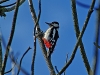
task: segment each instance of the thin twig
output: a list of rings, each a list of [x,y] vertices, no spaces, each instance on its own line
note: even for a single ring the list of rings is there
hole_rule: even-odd
[[[34,69],[36,55],[36,41],[35,30],[36,30],[34,26],[34,47],[32,59],[31,70],[31,75],[34,75],[34,71],[35,67]]]
[[[24,75],[30,75],[25,69],[19,66],[19,62],[18,64],[17,62],[14,55],[13,56],[13,52],[12,52],[8,54],[10,55],[9,56],[12,62],[15,63],[16,67],[19,69],[20,67],[20,69]],[[5,49],[6,47],[6,45],[5,40],[2,34],[2,42]],[[2,75],[1,73],[0,75]],[[11,48],[10,49],[11,51]]]
[[[94,44],[96,47],[100,49],[100,46],[96,43],[94,41]]]
[[[16,23],[18,11],[19,5],[20,0],[17,0],[16,4],[15,11],[12,24],[12,27],[9,39],[6,49],[6,52],[4,58],[2,69],[2,75],[4,75],[5,70],[6,66],[9,53],[10,48],[13,38],[15,30]]]
[[[67,63],[68,59],[68,53],[66,56],[65,65]],[[66,74],[66,69],[64,72],[64,75]]]
[[[75,0],[71,0],[72,6],[72,11],[74,24],[74,28],[76,33],[77,40],[78,39],[80,32],[79,27],[77,14],[76,5],[76,1]],[[84,46],[82,42],[82,40],[80,40],[80,44],[79,45],[82,58],[88,73],[89,75],[89,73],[90,68],[91,70],[90,65],[88,61],[88,58],[87,58]]]
[[[56,70],[58,74],[59,72],[57,68],[57,66],[55,66],[55,70]]]
[[[8,71],[3,74],[6,74],[12,71],[14,68],[16,64],[14,64],[14,66]]]
[[[8,5],[5,5],[1,6],[0,4],[0,8],[3,7],[7,7],[12,6],[16,4],[16,2],[13,3]]]
[[[46,61],[47,64],[50,71],[51,75],[56,75],[55,71],[54,70],[53,66],[51,62],[52,61],[48,59],[47,56],[47,52],[44,44],[42,38],[43,34],[42,34],[38,23],[37,26],[37,31],[41,33],[38,37],[38,38],[42,52]],[[37,20],[37,19],[34,7],[32,1],[33,0],[28,0],[31,12],[32,17],[34,21],[35,24]]]
[[[66,65],[65,63],[65,65],[61,70],[59,73],[60,74],[62,74],[66,69],[72,62],[75,56],[78,46],[83,35],[85,31],[89,21],[91,15],[93,11],[94,3],[95,5],[95,0],[92,0],[92,3],[87,15],[87,17],[81,32],[79,36],[76,44],[72,53],[71,57],[67,63]],[[73,1],[74,1],[75,0],[73,0]],[[89,71],[90,71],[90,70],[89,69]]]
[[[9,54],[9,56],[12,62],[15,63],[15,64],[18,69],[20,68],[20,69],[24,75],[30,75],[24,68],[20,67],[20,66],[19,63],[17,63],[13,55],[11,54]],[[27,53],[26,51],[25,54]]]
[[[29,46],[28,48],[22,56],[20,60],[19,66],[21,67],[22,61],[24,57],[28,52],[31,48]],[[20,69],[19,67],[18,70],[17,75],[19,75]]]
[[[0,0],[0,4],[4,3],[5,2],[10,1],[8,0],[2,0],[1,2]]]
[[[34,35],[34,50],[32,60],[31,71],[31,75],[34,75],[34,71],[35,67],[34,69],[35,62],[36,52],[36,38],[35,33],[36,35],[36,29],[37,25],[39,22],[40,17],[41,13],[41,0],[39,0],[39,12],[37,20],[34,27],[34,33],[33,31]]]
[[[35,28],[34,26],[35,31],[33,31],[38,33],[38,31],[36,31],[36,27],[37,27],[40,19],[41,13],[41,0],[39,0],[39,12],[37,20],[35,23]],[[34,34],[35,36],[35,33]]]
[[[41,30],[40,31],[39,23],[37,22],[38,24],[36,24],[36,21],[38,21],[37,19],[37,18],[34,7],[32,0],[28,0],[29,5],[32,17],[32,18],[34,21],[34,23],[38,26],[36,26],[38,31],[40,32]]]
[[[16,5],[13,6],[8,8],[3,9],[3,12],[9,12],[15,9]],[[23,4],[25,1],[26,0],[20,0],[19,6]]]

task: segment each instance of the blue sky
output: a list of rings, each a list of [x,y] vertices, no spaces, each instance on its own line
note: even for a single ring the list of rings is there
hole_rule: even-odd
[[[61,70],[62,68],[65,64],[66,54],[68,54],[68,58],[70,58],[70,56],[74,48],[75,44],[77,41],[76,35],[74,31],[74,25],[72,15],[71,5],[71,1],[69,0],[48,0],[50,1],[44,0],[46,1],[42,1],[42,10],[41,17],[39,23],[42,31],[46,31],[46,30],[48,27],[49,26],[44,23],[47,22],[58,21],[60,25],[59,34],[60,37],[58,41],[54,52],[52,55],[52,60],[53,66],[57,66],[58,70]],[[18,18],[17,16],[17,21],[14,38],[11,47],[15,54],[18,53],[17,58],[18,56],[18,61],[22,55],[29,46],[32,48],[33,48],[33,29],[34,23],[31,16],[29,8],[28,1],[26,1],[19,9]],[[88,26],[86,30],[82,39],[83,41],[84,46],[89,62],[92,68],[93,62],[93,58],[94,46],[93,44],[95,36],[96,15],[96,11],[95,10],[92,14],[92,15],[88,24]],[[72,63],[68,68],[66,71],[66,74],[69,75],[87,75],[87,74],[82,58],[80,52],[78,47],[78,49],[75,58]],[[49,75],[49,71],[48,69],[38,42],[37,40],[37,51],[35,65],[35,75]],[[3,35],[7,43],[9,36],[11,26],[12,22],[13,16],[14,11],[13,11],[9,13],[5,13],[8,15],[4,18],[0,18],[0,25],[2,32]],[[77,11],[79,23],[80,30],[81,30],[87,15],[88,11],[89,10],[78,6],[77,7]],[[26,69],[29,73],[31,69],[31,65],[33,50],[31,49],[24,58],[23,61],[22,67]],[[37,14],[38,14],[38,0],[33,0],[35,9]],[[82,2],[89,5],[91,4],[91,0],[81,0],[81,2]],[[9,60],[8,59],[7,69],[5,70],[9,70],[11,66],[10,66],[11,61]],[[99,68],[100,70],[100,65],[98,65],[98,74],[96,75],[99,75],[100,73]],[[97,0],[96,5],[97,7],[98,0]],[[100,56],[100,50],[99,52],[99,58]],[[21,72],[20,75],[23,75]],[[6,75],[10,75],[12,74],[8,74]],[[100,64],[100,59],[99,62]],[[12,0],[14,1],[16,0]]]

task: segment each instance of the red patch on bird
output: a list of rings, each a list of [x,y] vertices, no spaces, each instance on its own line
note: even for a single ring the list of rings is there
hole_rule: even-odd
[[[52,44],[49,42],[51,41],[49,41],[44,38],[42,38],[43,41],[47,48],[51,48]]]

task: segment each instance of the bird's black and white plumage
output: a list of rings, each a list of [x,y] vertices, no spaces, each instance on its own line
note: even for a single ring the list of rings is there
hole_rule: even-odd
[[[50,26],[46,31],[44,34],[43,38],[42,38],[46,47],[49,49],[47,53],[47,57],[50,57],[53,52],[56,45],[57,41],[59,37],[58,31],[59,27],[59,23],[55,21],[51,23],[47,23],[46,21],[46,25],[47,24]]]

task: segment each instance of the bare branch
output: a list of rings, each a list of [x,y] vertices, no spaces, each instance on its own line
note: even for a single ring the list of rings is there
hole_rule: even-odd
[[[4,7],[3,12],[9,12],[15,9],[16,5],[13,6],[8,8],[5,8]],[[22,3],[26,2],[24,1],[26,0],[20,0],[19,6],[23,4]],[[12,5],[13,5],[13,4],[12,3]]]
[[[16,2],[8,5],[2,6],[0,5],[0,15],[2,17],[3,16],[3,17],[6,17],[6,15],[5,12],[9,12],[15,9],[15,4],[16,4]],[[23,3],[25,0],[21,0],[19,6]],[[10,5],[11,7],[9,7]],[[9,7],[9,8],[8,7]]]
[[[22,56],[20,60],[19,66],[21,67],[22,61],[24,57],[28,52],[31,48],[29,46],[28,48]],[[17,75],[19,75],[20,69],[19,67],[18,70]]]
[[[15,64],[18,69],[20,68],[20,69],[24,75],[30,75],[26,70],[21,67],[20,66],[16,61],[13,55],[14,54],[9,54],[9,56],[12,62],[15,63]],[[27,52],[27,50],[22,57],[23,58]],[[30,49],[30,48],[31,47],[27,48]]]
[[[8,71],[3,74],[6,74],[10,72],[14,69],[15,65],[14,63],[13,69],[12,67],[9,71]]]
[[[12,52],[8,54],[10,55],[9,56],[12,62],[15,63],[16,67],[19,69],[20,67],[20,69],[24,75],[30,75],[25,69],[19,66],[19,62],[18,64],[13,54],[13,52]],[[2,40],[4,47],[5,49],[6,47],[6,45],[5,40],[2,34]],[[11,51],[11,48],[10,49]]]
[[[74,28],[76,33],[77,40],[78,38],[80,33],[78,21],[77,13],[76,6],[76,2],[78,1],[72,0],[71,0],[72,4],[72,11],[74,24]],[[89,64],[87,56],[85,51],[84,46],[82,42],[82,40],[80,40],[80,44],[79,45],[82,58],[88,73],[89,75],[89,72],[91,68],[90,69],[90,64]]]
[[[37,20],[34,27],[34,33],[33,31],[34,35],[34,50],[32,60],[31,71],[31,75],[34,75],[34,67],[35,63],[36,51],[36,35],[35,37],[36,31],[38,33],[36,30],[37,25],[38,25],[41,13],[41,0],[39,0],[39,12]]]
[[[94,44],[96,47],[100,49],[100,46],[96,43],[94,41]]]
[[[92,0],[92,3],[87,15],[87,17],[81,32],[78,38],[78,40],[75,46],[70,59],[67,63],[61,70],[59,73],[60,74],[62,74],[66,69],[72,62],[75,56],[78,46],[83,35],[85,31],[89,21],[91,15],[93,11],[94,3],[95,5],[95,0]],[[90,73],[91,68],[89,71]],[[71,0],[73,1],[75,0]]]
[[[16,4],[16,2],[13,3],[8,5],[5,5],[1,6],[0,4],[0,8],[5,7],[7,7],[12,6]]]
[[[42,38],[43,34],[42,34],[39,26],[39,22],[37,25],[37,30],[39,33],[38,39],[40,44],[41,49],[47,64],[50,71],[51,75],[55,75],[56,74],[54,70],[53,66],[51,62],[52,61],[48,59],[47,56],[47,52],[44,44]],[[37,20],[37,19],[36,15],[33,4],[32,0],[28,0],[31,12],[32,17],[34,21],[35,24]]]
[[[15,11],[12,24],[12,27],[9,39],[7,46],[6,51],[4,58],[2,69],[2,75],[4,75],[5,70],[8,57],[10,48],[13,38],[15,30],[16,22],[18,12],[19,4],[20,0],[17,0],[16,4]]]
[[[68,53],[66,56],[65,65],[67,63],[68,59]],[[56,75],[60,75],[58,70],[56,65],[55,68],[58,74]],[[65,75],[66,74],[65,70],[66,71],[65,69],[64,74]]]
[[[99,5],[99,11],[97,11],[97,23],[96,27],[95,40],[96,43],[94,43],[95,45],[94,52],[93,65],[93,75],[97,75],[97,69],[99,62],[98,64],[99,56],[98,58],[99,54],[98,56],[99,52],[99,49],[98,49],[100,46],[98,46],[100,38],[99,35],[100,37],[100,0],[99,0],[98,4],[99,2],[98,7]]]
[[[39,31],[41,31],[39,26],[39,22],[37,25],[36,22],[37,20],[38,22],[37,18],[33,4],[32,0],[28,0],[29,5],[32,17],[32,20],[33,18],[34,22],[37,26],[35,27],[37,27],[37,31],[41,32]]]
[[[57,66],[55,66],[55,68],[57,72],[58,74],[59,72],[57,68]]]
[[[8,1],[10,0],[1,0],[0,3],[1,4]]]
[[[9,12],[15,9],[16,6],[13,6],[9,8],[6,8],[4,12]],[[19,6],[23,4],[25,1],[26,0],[20,0]]]

